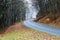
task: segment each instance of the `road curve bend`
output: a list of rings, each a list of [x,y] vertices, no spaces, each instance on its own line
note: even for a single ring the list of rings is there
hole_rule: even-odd
[[[25,20],[23,23],[25,26],[33,29],[41,31],[52,35],[60,36],[60,28],[56,28],[51,26],[49,26],[42,24],[37,23],[32,20]]]

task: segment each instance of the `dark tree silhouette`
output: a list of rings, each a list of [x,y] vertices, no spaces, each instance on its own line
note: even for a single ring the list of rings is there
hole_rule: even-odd
[[[38,0],[39,6],[40,6],[40,10],[38,14],[37,15],[37,20],[36,21],[40,20],[40,19],[45,17],[46,16],[52,18],[52,21],[56,20],[59,16],[60,18],[60,0]]]
[[[25,11],[26,13],[25,8],[23,1],[21,0],[0,0],[0,32],[3,31],[5,31],[5,28],[9,28],[7,27],[17,22],[19,22],[23,20],[25,20]]]

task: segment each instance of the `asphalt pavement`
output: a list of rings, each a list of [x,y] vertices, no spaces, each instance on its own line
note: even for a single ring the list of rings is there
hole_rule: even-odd
[[[60,28],[56,28],[51,26],[46,25],[35,22],[32,20],[25,20],[23,23],[25,26],[33,29],[41,31],[52,35],[60,36]]]

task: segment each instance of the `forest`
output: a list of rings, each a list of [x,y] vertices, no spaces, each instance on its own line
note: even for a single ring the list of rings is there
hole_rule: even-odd
[[[0,30],[5,29],[5,25],[7,27],[17,22],[19,22],[25,20],[26,16],[26,9],[27,9],[25,5],[24,4],[24,0],[0,0]],[[46,16],[52,19],[52,21],[54,21],[58,18],[60,18],[60,0],[35,0],[38,2],[34,5],[31,6],[35,6],[35,9],[37,9],[38,13],[36,11],[37,15],[36,18],[37,16],[36,20],[37,18],[36,22],[37,21]],[[35,2],[34,0],[32,1]],[[37,6],[36,7],[36,5],[37,5]],[[38,8],[39,8],[39,9],[38,10]]]

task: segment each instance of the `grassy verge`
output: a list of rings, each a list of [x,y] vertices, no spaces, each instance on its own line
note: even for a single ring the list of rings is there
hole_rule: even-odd
[[[3,37],[0,37],[0,40],[41,40],[41,38],[39,37],[37,37],[33,34],[29,32],[26,32],[22,30],[23,31],[18,31],[11,33],[10,33]]]

